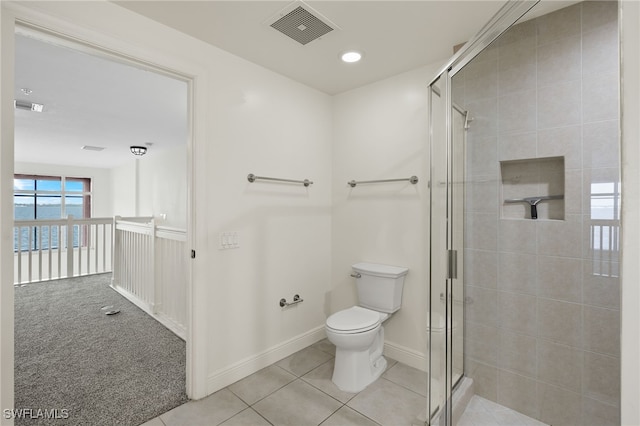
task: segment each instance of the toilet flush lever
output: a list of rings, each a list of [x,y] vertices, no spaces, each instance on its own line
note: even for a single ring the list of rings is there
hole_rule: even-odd
[[[359,273],[351,273],[350,276],[354,278],[361,278],[361,274]]]

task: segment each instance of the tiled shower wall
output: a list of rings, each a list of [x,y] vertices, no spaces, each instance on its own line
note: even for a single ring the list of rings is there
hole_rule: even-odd
[[[598,425],[619,424],[620,384],[620,295],[617,235],[619,228],[618,45],[617,3],[613,1],[583,2],[513,27],[453,78],[454,102],[464,106],[473,118],[467,136],[465,239],[465,373],[475,380],[476,394],[553,425]],[[540,204],[538,221],[527,218],[526,205],[521,204],[521,218],[511,204],[506,215],[499,161],[545,158],[564,157],[564,211],[560,221],[549,219],[548,204]]]

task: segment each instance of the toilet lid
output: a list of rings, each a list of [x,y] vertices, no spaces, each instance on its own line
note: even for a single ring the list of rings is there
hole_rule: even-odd
[[[326,324],[330,328],[338,331],[347,332],[363,332],[371,329],[377,326],[380,322],[380,313],[375,311],[357,306],[335,313],[328,318]]]

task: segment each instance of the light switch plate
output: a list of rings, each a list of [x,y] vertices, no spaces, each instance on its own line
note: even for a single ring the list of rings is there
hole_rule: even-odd
[[[222,250],[238,248],[240,247],[240,240],[238,232],[223,232],[219,234],[219,249]]]

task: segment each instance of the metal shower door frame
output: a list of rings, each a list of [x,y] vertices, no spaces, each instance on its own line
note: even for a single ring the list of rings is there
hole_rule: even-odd
[[[459,165],[454,164],[453,104],[451,89],[452,78],[474,58],[537,4],[539,0],[509,0],[470,41],[463,46],[436,75],[428,85],[428,103],[430,170],[430,216],[429,221],[430,269],[429,294],[429,324],[433,324],[432,318],[434,303],[440,300],[439,288],[434,283],[445,281],[444,289],[445,315],[443,353],[439,354],[445,358],[443,380],[438,386],[442,394],[439,404],[433,403],[432,392],[436,391],[432,386],[434,373],[437,373],[433,360],[438,358],[434,352],[438,347],[432,343],[434,338],[433,327],[429,327],[428,346],[429,360],[428,364],[429,374],[427,397],[426,425],[436,425],[449,426],[453,424],[452,396],[453,388],[453,364],[452,341],[449,330],[453,330],[452,310],[453,301],[452,292],[454,280],[458,274],[459,264],[456,260],[456,251],[464,249],[456,242],[462,241],[458,234],[463,232],[464,224],[455,223],[453,215],[458,205],[454,203],[454,172]],[[444,110],[444,138],[437,140],[435,136],[436,124],[433,119],[435,110],[433,106],[434,93],[444,100],[444,105],[440,105]],[[440,214],[444,214],[445,231],[444,238],[436,233]],[[444,189],[445,199],[444,213],[438,203],[438,191]],[[444,150],[435,150],[436,144],[445,144]],[[445,173],[440,173],[439,168],[445,162]],[[464,182],[459,182],[459,186],[464,192]],[[435,83],[440,83],[441,87],[437,88]],[[444,157],[435,155],[444,153]]]

